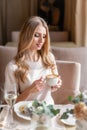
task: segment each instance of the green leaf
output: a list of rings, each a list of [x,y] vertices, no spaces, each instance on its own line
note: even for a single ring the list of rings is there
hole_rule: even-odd
[[[67,119],[69,116],[67,112],[65,112],[61,115],[61,119]]]
[[[81,93],[75,97],[69,96],[68,99],[70,102],[75,103],[75,104],[80,102],[80,101],[84,102],[84,97],[83,93]]]
[[[66,109],[66,113],[65,111],[61,116],[60,119],[66,119],[70,116],[67,114],[71,113],[69,114],[73,114],[73,109],[68,110],[70,109]]]
[[[73,98],[72,102],[75,103],[75,104],[80,102],[80,98],[78,97],[74,97],[76,98]]]
[[[37,99],[35,99],[32,104],[32,106],[36,107],[40,106],[40,105]]]
[[[53,105],[48,105],[47,108],[49,109],[53,109]]]
[[[72,96],[69,96],[68,99],[71,103],[73,98]]]
[[[54,116],[58,114],[60,111],[60,109],[51,109],[51,113],[52,112]]]
[[[74,110],[72,108],[69,112],[71,113],[69,114],[73,114],[74,112]]]

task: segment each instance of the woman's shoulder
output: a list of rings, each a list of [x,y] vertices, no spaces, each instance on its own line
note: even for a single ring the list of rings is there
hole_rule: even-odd
[[[50,59],[55,60],[55,57],[53,53],[51,52],[49,52],[49,55]]]
[[[10,69],[15,70],[17,68],[17,64],[16,64],[14,59],[12,60],[6,65],[6,69]]]

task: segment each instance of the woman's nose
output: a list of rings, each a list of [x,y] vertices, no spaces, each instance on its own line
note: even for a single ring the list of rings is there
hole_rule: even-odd
[[[44,38],[42,37],[41,36],[39,40],[42,44],[44,42]]]

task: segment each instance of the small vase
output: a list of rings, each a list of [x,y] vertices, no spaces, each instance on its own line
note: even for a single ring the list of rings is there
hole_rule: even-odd
[[[51,118],[48,116],[44,114],[40,115],[38,115],[34,114],[31,121],[31,127],[36,130],[50,130],[51,124]]]

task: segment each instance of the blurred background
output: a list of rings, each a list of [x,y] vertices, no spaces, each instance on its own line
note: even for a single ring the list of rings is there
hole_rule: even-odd
[[[86,27],[87,21],[87,0],[47,0],[0,0],[0,44],[3,45],[12,40],[12,32],[15,31],[20,31],[20,29],[26,18],[29,18],[30,16],[37,15],[42,17],[47,21],[49,28],[50,31],[53,32],[57,32],[53,34],[50,36],[54,36],[54,34],[57,38],[58,34],[61,42],[62,40],[64,35],[66,36],[65,41],[71,41],[78,45],[86,46],[87,42],[87,25]]]

